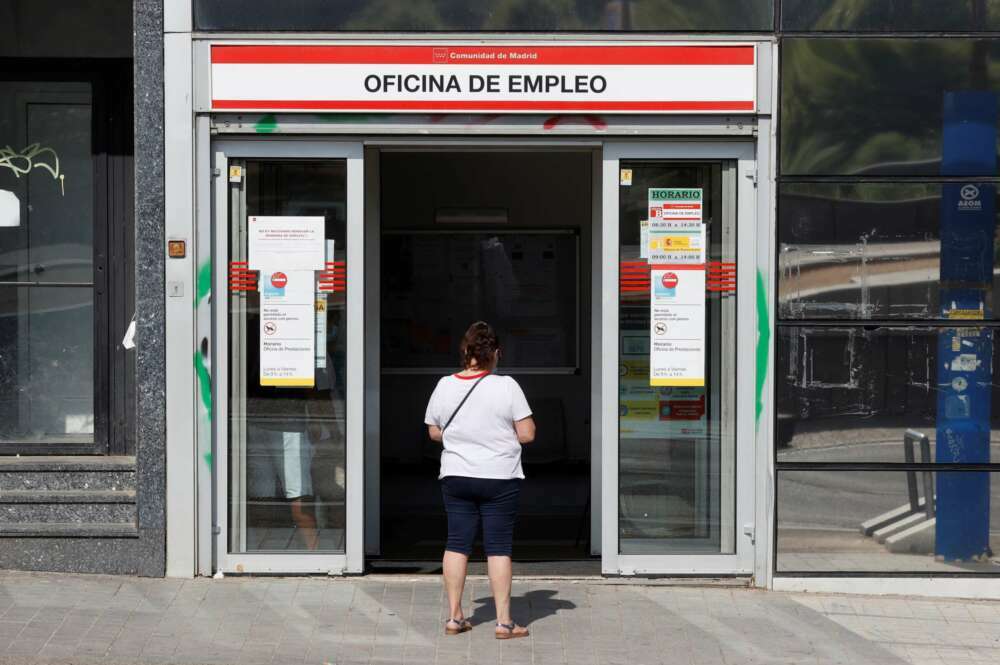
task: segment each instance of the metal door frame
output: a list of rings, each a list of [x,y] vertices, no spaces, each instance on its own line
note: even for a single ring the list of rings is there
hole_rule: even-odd
[[[734,534],[736,546],[734,554],[674,554],[640,555],[619,553],[619,433],[618,429],[619,373],[618,325],[619,307],[619,161],[625,159],[646,159],[692,161],[732,160],[736,162],[737,298],[736,316],[738,331],[735,353],[737,359],[753,358],[755,350],[754,271],[756,264],[756,170],[755,145],[753,141],[646,141],[639,142],[608,142],[604,144],[602,189],[603,197],[601,300],[602,401],[601,436],[603,444],[602,485],[602,572],[607,575],[751,575],[754,569],[755,469],[755,438],[753,364],[741,366],[735,373],[736,507]]]
[[[364,357],[364,193],[363,144],[359,141],[339,141],[316,138],[307,141],[234,139],[213,142],[211,149],[213,160],[213,234],[214,292],[225,297],[213,299],[213,324],[215,359],[213,366],[214,440],[213,451],[216,500],[214,525],[215,571],[219,573],[316,573],[339,574],[364,572],[364,508],[364,368],[359,360]],[[228,543],[229,441],[229,361],[228,304],[229,195],[228,162],[229,158],[294,159],[347,159],[347,357],[354,360],[348,363],[346,383],[346,520],[344,553],[230,553]]]

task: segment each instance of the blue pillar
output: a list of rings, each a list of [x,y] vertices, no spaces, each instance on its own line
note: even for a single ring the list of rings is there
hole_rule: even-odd
[[[992,334],[988,328],[965,327],[940,330],[938,341],[938,390],[936,430],[936,461],[940,463],[989,463],[990,411],[992,384]],[[944,184],[941,202],[940,306],[942,319],[982,319],[990,317],[990,294],[993,277],[996,187],[990,184],[968,182]],[[936,554],[947,560],[965,560],[989,554],[990,476],[985,472],[937,472],[936,477]],[[997,126],[997,96],[991,92],[972,91],[945,93],[944,107],[942,175],[996,174]]]

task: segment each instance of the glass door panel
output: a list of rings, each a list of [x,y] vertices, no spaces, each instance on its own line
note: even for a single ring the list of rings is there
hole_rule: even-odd
[[[733,459],[735,448],[732,405],[735,384],[732,369],[735,299],[732,290],[715,290],[717,282],[707,282],[703,294],[704,386],[650,386],[650,319],[652,286],[649,252],[641,246],[650,238],[642,223],[650,218],[650,189],[664,189],[701,191],[702,223],[705,228],[707,263],[692,270],[681,270],[682,263],[663,275],[669,279],[687,280],[689,273],[702,272],[701,280],[710,266],[732,267],[735,273],[735,230],[732,215],[724,215],[724,182],[732,186],[732,162],[697,163],[653,160],[622,160],[620,168],[631,173],[631,183],[620,179],[619,200],[619,255],[620,263],[619,334],[619,547],[622,554],[733,553],[735,528]],[[701,344],[697,339],[686,343]]]
[[[738,265],[738,218],[753,219],[752,181],[736,177],[753,165],[752,147],[740,144],[640,143],[606,145],[604,167],[604,271],[603,301],[613,306],[602,314],[605,353],[603,399],[605,454],[611,463],[603,475],[608,494],[603,511],[603,569],[608,573],[709,574],[749,572],[752,566],[753,430],[738,438],[753,404],[736,404],[742,382],[753,384],[753,363],[744,364],[741,377],[736,372],[739,331],[754,329],[742,321],[738,293],[753,293]]]
[[[346,514],[345,505],[346,426],[345,391],[346,283],[324,280],[325,271],[299,270],[293,261],[257,271],[248,267],[248,220],[260,216],[284,218],[290,221],[273,223],[279,229],[296,217],[322,217],[322,245],[334,280],[346,256],[346,160],[305,161],[247,159],[229,163],[244,176],[231,185],[235,200],[229,261],[247,271],[242,288],[255,281],[257,288],[229,292],[230,379],[229,410],[229,546],[231,552],[344,552]],[[310,350],[312,368],[297,378],[274,379],[274,355],[286,354],[290,365],[298,362],[293,356]],[[301,327],[301,318],[307,318],[310,341],[294,336],[281,339],[284,327]],[[298,280],[306,280],[305,297],[293,299]]]
[[[341,150],[317,158],[308,155],[322,150],[276,144],[264,147],[242,144],[230,154],[217,153],[217,218],[225,218],[225,229],[217,232],[217,270],[225,265],[225,302],[216,324],[217,344],[228,349],[225,366],[217,369],[220,422],[217,426],[219,501],[219,568],[226,572],[323,572],[360,571],[360,501],[355,499],[363,483],[347,470],[361,458],[348,448],[352,430],[360,430],[360,390],[352,390],[362,369],[348,358],[362,356],[349,345],[360,346],[358,296],[348,291],[348,256],[360,235],[360,146],[355,160]]]

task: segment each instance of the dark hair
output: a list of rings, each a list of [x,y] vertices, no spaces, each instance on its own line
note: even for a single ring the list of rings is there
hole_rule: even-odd
[[[494,330],[487,322],[477,321],[469,326],[462,339],[459,349],[461,362],[463,367],[469,367],[474,359],[478,367],[488,367],[493,363],[495,354],[500,347],[499,339]]]

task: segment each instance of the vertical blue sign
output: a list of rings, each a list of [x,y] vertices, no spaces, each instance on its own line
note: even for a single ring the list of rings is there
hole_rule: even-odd
[[[963,327],[940,330],[938,342],[938,390],[936,430],[936,461],[940,463],[989,463],[990,409],[992,382],[992,334],[988,328]],[[996,186],[971,182],[944,184],[941,205],[940,301],[942,319],[984,319],[990,316],[989,294],[993,276]],[[990,478],[987,472],[937,472],[936,477],[936,554],[947,560],[965,560],[989,554],[989,520]],[[944,104],[942,175],[996,174],[997,98],[993,92],[970,91],[945,93]]]

